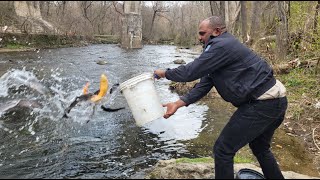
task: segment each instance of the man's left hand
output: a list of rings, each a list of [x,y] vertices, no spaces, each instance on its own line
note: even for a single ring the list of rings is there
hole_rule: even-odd
[[[161,70],[159,69],[154,71],[154,75],[157,79],[164,78],[165,78],[165,70]]]

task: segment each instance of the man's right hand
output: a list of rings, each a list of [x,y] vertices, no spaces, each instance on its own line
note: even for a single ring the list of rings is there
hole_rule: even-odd
[[[184,101],[180,100],[178,100],[178,101],[165,104],[163,104],[163,107],[167,107],[167,110],[163,117],[166,119],[170,117],[172,115],[181,107],[186,105],[186,103]]]

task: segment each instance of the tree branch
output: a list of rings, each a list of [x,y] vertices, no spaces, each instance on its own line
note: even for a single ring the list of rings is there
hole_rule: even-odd
[[[115,9],[115,11],[123,16],[124,16],[124,14],[118,10],[117,6],[118,2],[112,1],[113,5]]]
[[[314,136],[314,134],[315,130],[319,127],[317,127],[313,129],[312,134],[313,141],[318,150],[320,150],[320,149],[316,142]]]

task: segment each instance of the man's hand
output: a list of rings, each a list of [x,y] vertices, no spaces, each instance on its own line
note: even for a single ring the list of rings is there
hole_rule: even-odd
[[[172,115],[181,107],[186,105],[186,103],[184,101],[180,100],[178,100],[178,101],[165,104],[163,104],[163,107],[167,107],[167,110],[164,116],[162,116],[166,119],[170,117]]]
[[[167,71],[163,70],[157,69],[159,70],[155,70],[154,72],[154,76],[156,79],[165,78],[165,72]]]

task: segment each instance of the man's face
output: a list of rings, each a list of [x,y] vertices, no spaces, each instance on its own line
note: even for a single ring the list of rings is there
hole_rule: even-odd
[[[198,37],[199,40],[203,45],[207,44],[213,32],[213,29],[209,27],[209,21],[205,20],[206,21],[201,22],[199,26]]]

